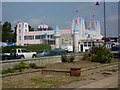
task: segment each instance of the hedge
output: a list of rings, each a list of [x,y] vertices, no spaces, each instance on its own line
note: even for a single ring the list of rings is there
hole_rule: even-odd
[[[30,51],[37,52],[38,50],[45,49],[51,50],[51,46],[48,44],[35,44],[35,45],[21,46],[14,45],[10,46],[2,47],[2,53],[10,53],[10,52],[12,49],[21,48],[29,49]]]

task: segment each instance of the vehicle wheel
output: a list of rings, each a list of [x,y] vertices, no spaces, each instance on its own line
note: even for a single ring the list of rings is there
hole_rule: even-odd
[[[37,56],[35,54],[31,57],[33,58],[36,58]]]
[[[24,56],[21,56],[20,59],[24,59]]]

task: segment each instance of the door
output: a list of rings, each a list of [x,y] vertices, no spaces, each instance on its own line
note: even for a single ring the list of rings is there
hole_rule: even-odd
[[[32,54],[31,51],[27,50],[26,49],[27,57],[28,58],[32,58]]]
[[[81,44],[81,52],[83,52],[83,44]]]

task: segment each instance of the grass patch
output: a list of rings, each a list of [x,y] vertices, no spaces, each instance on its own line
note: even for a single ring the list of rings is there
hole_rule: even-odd
[[[37,78],[39,79],[33,78],[32,77],[31,81],[37,84],[41,83],[45,83],[48,84],[52,82],[48,80],[44,80],[43,78]]]
[[[106,72],[101,73],[104,75],[111,75],[113,74]]]
[[[107,70],[113,72],[117,72],[118,69],[114,69],[110,70]]]
[[[53,75],[45,75],[43,76],[39,73],[35,74],[37,73],[32,73],[34,74],[28,74],[30,75],[24,74],[26,75],[17,76],[10,78],[8,78],[10,79],[6,81],[8,82],[3,82],[2,84],[3,88],[58,88],[59,86],[68,84],[72,82],[83,80],[85,80],[85,78],[81,76],[82,77],[75,77],[67,76]]]
[[[94,78],[88,78],[91,80],[97,80]]]

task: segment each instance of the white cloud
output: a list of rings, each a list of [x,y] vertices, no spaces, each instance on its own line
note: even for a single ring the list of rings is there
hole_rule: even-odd
[[[37,26],[41,24],[42,22],[42,20],[38,18],[33,18],[27,21],[29,25],[30,24],[32,26]]]

